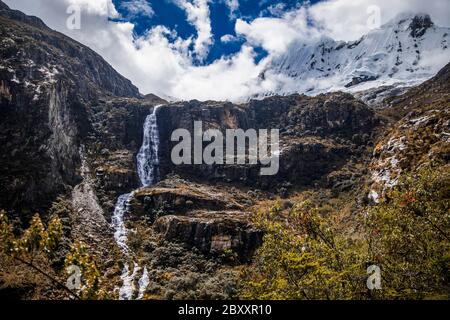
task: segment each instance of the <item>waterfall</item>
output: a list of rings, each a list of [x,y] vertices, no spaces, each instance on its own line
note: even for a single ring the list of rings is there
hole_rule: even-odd
[[[115,231],[114,236],[116,242],[122,251],[122,252],[127,253],[128,251],[128,247],[126,243],[127,241],[127,230],[125,226],[124,219],[124,215],[127,209],[128,203],[133,193],[129,193],[120,196],[117,201],[112,219],[112,224]]]
[[[156,112],[160,106],[155,106],[152,113],[146,117],[143,129],[144,133],[143,142],[141,147],[137,156],[137,169],[141,184],[144,187],[150,186],[158,181],[159,177],[159,133]],[[124,216],[127,212],[130,199],[134,196],[134,190],[133,192],[121,195],[118,199],[115,207],[112,219],[112,226],[115,230],[114,237],[117,244],[125,255],[129,257],[129,249],[127,245],[127,230],[125,225]],[[130,268],[128,263],[125,263],[121,273],[122,286],[119,290],[119,298],[122,300],[131,300],[136,292],[135,283],[137,275],[141,268],[135,261],[133,271],[130,275]],[[142,275],[138,282],[137,295],[137,299],[142,299],[149,282],[148,268],[144,267]]]
[[[133,272],[130,274],[129,266],[127,262],[123,267],[121,277],[123,284],[119,291],[119,299],[122,300],[130,300],[133,298],[133,294],[135,290],[134,282],[137,274],[140,270],[141,268],[135,262],[134,265]]]
[[[149,283],[149,279],[148,272],[147,268],[145,267],[141,278],[138,283],[139,287],[139,290],[137,299],[142,299],[144,295],[146,289]]]
[[[137,167],[138,173],[142,186],[146,187],[152,185],[158,180],[159,170],[159,159],[158,155],[159,143],[159,131],[158,129],[156,112],[160,106],[155,106],[153,112],[153,113],[147,116],[144,125],[144,136],[143,143],[137,157]]]

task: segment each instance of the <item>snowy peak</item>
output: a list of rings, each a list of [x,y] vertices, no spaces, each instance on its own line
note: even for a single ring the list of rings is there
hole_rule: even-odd
[[[422,16],[415,16],[412,20],[409,26],[408,30],[411,30],[410,35],[414,38],[418,38],[423,36],[429,28],[433,27],[434,25],[429,15],[426,15]]]
[[[450,61],[450,51],[448,47],[450,28],[436,26],[428,14],[401,14],[378,29],[373,30],[356,41],[349,42],[337,41],[327,38],[322,38],[314,43],[294,42],[285,54],[273,60],[266,73],[279,76],[284,79],[274,94],[287,94],[295,92],[314,94],[340,90],[356,92],[382,86],[409,86],[416,85],[434,76],[438,70]]]
[[[400,14],[395,18],[381,27],[381,29],[387,30],[392,28],[399,32],[404,31],[408,32],[412,38],[419,38],[423,37],[428,30],[436,26],[428,14],[422,14],[404,13]]]
[[[405,29],[410,32],[410,36],[414,38],[419,38],[423,36],[426,32],[426,31],[434,26],[434,23],[431,18],[428,14],[403,13],[404,14],[400,14],[395,18],[383,26],[382,29],[387,29],[391,27],[397,27],[397,29]]]

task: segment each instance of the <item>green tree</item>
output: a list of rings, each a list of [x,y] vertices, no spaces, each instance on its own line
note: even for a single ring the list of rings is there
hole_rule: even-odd
[[[101,288],[101,276],[96,264],[90,254],[88,253],[87,246],[81,242],[75,242],[72,246],[70,251],[66,257],[65,262],[66,269],[68,269],[72,266],[76,266],[80,268],[82,279],[82,284],[78,291],[80,298],[90,300],[107,298],[107,293]]]
[[[268,211],[259,212],[256,216],[255,223],[266,232],[262,247],[258,250],[253,263],[243,274],[242,298],[253,299],[437,299],[449,299],[450,292],[450,171],[448,166],[427,167],[411,174],[405,174],[396,187],[387,192],[383,201],[379,204],[362,210],[358,222],[360,231],[350,235],[343,233],[338,221],[333,221],[338,212],[332,212],[325,217],[319,213],[319,209],[309,202],[299,203],[286,215],[277,204]],[[369,291],[366,287],[368,265],[376,265],[381,268],[382,286],[381,290]]]
[[[51,257],[53,258],[60,245],[63,232],[61,222],[58,216],[54,215],[50,220],[46,228],[39,215],[34,215],[30,222],[29,227],[19,235],[15,234],[13,224],[9,222],[8,218],[5,211],[0,211],[0,253],[7,258],[21,263],[49,279],[52,284],[68,293],[72,298],[81,299],[99,299],[108,297],[101,287],[100,273],[93,258],[89,254],[87,248],[84,244],[77,242],[73,243],[70,250],[65,259],[65,265],[66,269],[61,274],[49,266]],[[78,289],[71,289],[66,286],[67,275],[67,268],[71,266],[77,266],[81,271],[81,287]]]
[[[307,202],[303,202],[292,209],[288,216],[277,220],[277,215],[280,209],[276,204],[269,212],[260,212],[255,219],[256,224],[266,232],[263,243],[252,266],[243,276],[243,287],[241,291],[241,297],[247,299],[350,299],[366,291],[364,279],[360,276],[366,274],[363,268],[365,256],[362,244],[358,241],[351,242],[338,236],[330,222],[320,216],[318,208]]]
[[[369,208],[367,222],[367,230],[370,247],[371,260],[381,268],[383,283],[382,298],[411,298],[418,299],[449,298],[450,262],[450,174],[447,166],[434,168],[430,167],[421,169],[415,174],[408,175],[400,181],[396,188],[387,193],[384,201],[376,206]]]

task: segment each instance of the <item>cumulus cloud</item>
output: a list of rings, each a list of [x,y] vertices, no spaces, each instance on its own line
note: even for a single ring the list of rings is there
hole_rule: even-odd
[[[199,60],[203,60],[207,56],[209,49],[213,42],[212,36],[212,32],[209,8],[208,4],[209,0],[173,0],[180,8],[184,9],[187,15],[187,20],[196,28],[197,32],[197,36],[194,42],[194,52]]]
[[[125,9],[126,9],[128,13],[132,16],[136,16],[143,15],[150,17],[154,16],[155,13],[153,9],[150,5],[146,0],[134,0],[130,1],[126,1],[121,3],[120,6]]]
[[[187,20],[196,28],[196,34],[187,39],[180,38],[175,31],[163,26],[155,26],[143,35],[137,38],[133,32],[134,24],[120,20],[111,22],[111,17],[119,17],[117,10],[111,0],[3,0],[9,5],[26,13],[39,16],[52,28],[64,33],[97,51],[117,70],[132,81],[144,94],[154,93],[163,97],[172,97],[178,99],[208,99],[237,101],[257,94],[275,90],[280,83],[289,84],[290,80],[283,76],[266,72],[266,68],[271,59],[285,52],[293,41],[312,41],[318,37],[325,36],[345,40],[355,40],[369,30],[367,8],[372,5],[379,6],[381,23],[386,22],[400,12],[409,11],[429,13],[438,25],[448,25],[450,18],[450,2],[446,0],[436,0],[429,2],[418,0],[393,1],[389,0],[327,0],[317,4],[298,7],[288,12],[278,11],[277,17],[269,18],[259,17],[252,20],[237,19],[235,29],[237,36],[245,41],[240,51],[233,55],[222,58],[208,65],[198,63],[206,57],[213,41],[208,0],[171,0],[186,12]],[[66,23],[68,17],[67,8],[74,5],[81,8],[81,29],[68,29]],[[261,61],[255,62],[255,47],[262,47],[270,54]],[[220,0],[226,2],[230,9],[239,10],[239,1]],[[231,41],[233,37],[223,37],[222,42]],[[142,2],[129,0],[135,4]]]
[[[239,8],[239,1],[237,0],[222,0],[229,9],[230,10],[230,14],[229,15],[230,19],[236,19],[236,14]]]
[[[285,52],[291,42],[298,37],[298,32],[284,20],[276,18],[259,18],[249,23],[240,19],[237,20],[236,25],[236,33],[241,36],[245,37],[249,43],[255,46],[261,46],[270,53],[275,54]]]
[[[227,35],[224,35],[220,38],[221,42],[226,43],[233,42],[238,40],[238,37],[234,36],[230,34],[225,34]]]
[[[236,22],[236,33],[241,36],[246,38],[249,43],[255,46],[261,46],[271,54],[276,55],[286,52],[289,46],[293,41],[301,39],[308,41],[318,37],[321,33],[315,28],[308,25],[308,11],[306,6],[286,13],[281,17],[261,17],[249,22],[239,19]]]

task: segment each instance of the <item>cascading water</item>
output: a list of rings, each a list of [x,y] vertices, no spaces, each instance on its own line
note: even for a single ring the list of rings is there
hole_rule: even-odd
[[[115,231],[114,236],[116,242],[123,252],[128,252],[128,247],[126,243],[127,241],[127,230],[125,226],[124,219],[124,215],[127,209],[127,205],[130,198],[132,194],[128,193],[120,196],[117,201],[112,219],[112,223],[114,227]]]
[[[159,143],[159,133],[156,113],[159,107],[160,106],[154,107],[154,112],[147,117],[144,124],[144,136],[143,143],[137,157],[137,167],[138,173],[142,186],[146,187],[152,185],[158,180],[159,170],[159,159],[158,155]]]
[[[155,106],[153,110],[152,114],[148,115],[144,124],[144,135],[143,142],[137,157],[137,168],[141,184],[144,188],[157,182],[159,178],[159,132],[157,122],[157,111],[160,106]],[[129,256],[129,249],[127,245],[127,231],[124,220],[124,216],[127,211],[128,204],[134,193],[134,192],[119,196],[112,219],[112,224],[115,231],[114,236],[117,243],[125,255]],[[131,300],[136,291],[135,284],[135,280],[138,273],[141,269],[135,261],[133,271],[130,275],[129,263],[125,263],[122,272],[121,279],[123,284],[119,291],[119,296],[121,300]],[[149,283],[148,269],[144,267],[142,275],[138,282],[138,294],[137,299],[143,298],[146,288]]]

